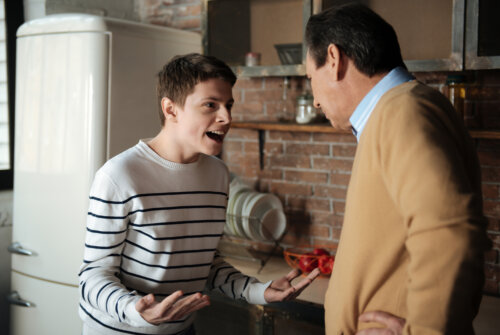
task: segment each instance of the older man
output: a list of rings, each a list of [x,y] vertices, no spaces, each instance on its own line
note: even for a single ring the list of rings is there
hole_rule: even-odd
[[[311,17],[307,25],[306,38],[308,49],[306,65],[317,107],[321,109],[335,128],[351,129],[359,140],[347,196],[344,223],[335,265],[325,300],[326,334],[473,334],[472,321],[477,312],[482,293],[484,252],[489,246],[482,206],[480,170],[473,144],[462,122],[447,99],[437,91],[418,82],[407,71],[402,59],[396,35],[392,27],[370,9],[361,5],[347,5],[332,8]]]

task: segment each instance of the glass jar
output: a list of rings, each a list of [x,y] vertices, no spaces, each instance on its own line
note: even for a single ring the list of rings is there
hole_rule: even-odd
[[[305,92],[297,97],[296,102],[296,111],[295,116],[296,122],[300,124],[304,124],[311,123],[315,121],[318,115],[318,109],[314,107],[314,98],[309,92]]]
[[[464,108],[465,104],[466,92],[465,77],[462,75],[449,75],[446,80],[447,90],[447,94],[450,101],[459,115],[463,121],[465,116],[464,113]]]

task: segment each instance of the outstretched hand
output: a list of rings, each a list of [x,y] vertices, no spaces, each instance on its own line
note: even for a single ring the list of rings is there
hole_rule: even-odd
[[[266,302],[276,302],[295,299],[306,287],[310,285],[315,278],[320,274],[320,270],[317,268],[308,274],[306,278],[305,278],[295,285],[294,286],[290,283],[301,274],[300,270],[295,269],[290,272],[285,276],[277,280],[273,281],[269,287],[265,290],[264,295]]]
[[[370,312],[365,312],[359,316],[359,321],[364,322],[374,322],[379,323],[386,326],[386,328],[373,328],[365,329],[356,333],[356,335],[401,335],[405,324],[406,320],[386,312],[380,311],[374,311]]]
[[[209,305],[210,304],[209,297],[200,293],[197,293],[184,297],[182,291],[176,291],[159,302],[156,301],[153,294],[149,294],[143,297],[136,303],[135,307],[144,320],[152,324],[157,325],[165,322],[178,320],[182,319],[191,313]]]

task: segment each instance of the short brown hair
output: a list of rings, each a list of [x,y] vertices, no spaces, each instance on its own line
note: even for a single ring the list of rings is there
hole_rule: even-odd
[[[228,82],[233,86],[236,81],[236,76],[227,64],[217,58],[196,53],[192,53],[184,55],[179,55],[174,57],[166,64],[158,75],[157,92],[158,101],[160,108],[159,112],[160,116],[161,124],[164,125],[165,119],[161,107],[161,100],[166,97],[173,101],[177,105],[184,106],[187,96],[193,92],[195,86],[199,83],[212,78],[219,78]]]

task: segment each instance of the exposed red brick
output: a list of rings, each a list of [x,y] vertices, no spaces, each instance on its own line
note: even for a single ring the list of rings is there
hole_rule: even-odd
[[[481,171],[482,179],[483,182],[499,182],[500,180],[500,167],[481,167]]]
[[[338,247],[338,242],[327,239],[315,238],[313,240],[314,245],[318,247],[322,247],[329,251],[333,256],[335,254]]]
[[[500,155],[498,151],[494,152],[495,151],[488,152],[490,151],[478,151],[478,155],[480,162],[481,166],[500,166]]]
[[[334,201],[333,204],[334,209],[334,213],[345,213],[345,202],[341,201]]]
[[[330,149],[329,145],[324,144],[296,143],[287,143],[285,152],[289,154],[293,154],[314,155],[323,155],[325,156],[330,154]]]
[[[266,169],[258,172],[258,177],[262,179],[268,179],[281,180],[283,177],[283,170],[277,169]]]
[[[264,88],[263,87],[263,79],[261,78],[238,78],[238,79],[235,84],[233,90],[260,89]],[[261,100],[260,98],[259,101]]]
[[[328,186],[316,185],[314,189],[314,195],[320,197],[326,197],[334,199],[344,199],[345,201],[347,189],[343,188],[333,187]]]
[[[326,239],[330,238],[330,229],[332,228],[326,225],[315,224],[311,224],[309,227],[308,235],[312,237],[317,237]]]
[[[305,132],[297,132],[275,131],[271,131],[267,134],[269,134],[269,139],[272,140],[293,141],[310,141],[311,139],[311,133]]]
[[[245,141],[247,142],[243,142],[243,146],[245,154],[246,153],[259,153],[259,144],[256,142],[251,142]]]
[[[269,162],[270,166],[275,167],[284,167],[305,168],[311,168],[310,159],[308,156],[288,155],[274,155],[269,158]]]
[[[500,217],[500,201],[496,200],[498,201],[488,200],[487,199],[483,201],[483,207],[484,213],[485,215],[489,215],[497,217]]]
[[[271,142],[267,142],[267,140],[264,146],[264,151],[266,155],[270,155],[281,154],[283,153],[283,143]]]
[[[310,237],[303,235],[297,235],[289,231],[282,237],[281,243],[289,247],[301,246],[304,245],[311,245],[311,241],[312,241]]]
[[[277,101],[282,99],[282,91],[280,90],[274,89],[276,90],[258,90],[260,91],[247,90],[245,91],[244,96],[245,101]]]
[[[258,139],[258,134],[256,131],[247,129],[235,128],[231,128],[226,137],[225,141],[235,139],[242,139],[253,140],[257,141]]]
[[[297,182],[318,183],[326,183],[328,180],[328,174],[323,172],[301,171],[293,171],[287,170],[289,171],[285,171],[284,178],[286,180]]]
[[[493,231],[495,231],[500,232],[500,219],[498,218],[493,218],[489,217],[488,220],[488,230]]]
[[[485,277],[488,279],[500,279],[500,266],[491,264],[485,264],[484,269]]]
[[[500,196],[500,185],[491,184],[487,184],[483,183],[482,186],[483,199],[484,198],[491,198],[498,199]]]
[[[333,145],[332,148],[332,152],[334,157],[345,157],[354,158],[354,157],[356,150],[356,146],[338,145]]]
[[[250,101],[248,102],[243,102],[235,103],[232,110],[232,114],[233,118],[240,115],[244,118],[241,120],[250,120],[255,119],[256,121],[259,117],[263,110],[263,103],[254,101]]]
[[[321,224],[331,226],[335,226],[334,223],[334,215],[329,211],[324,211],[314,210],[310,212],[311,222],[312,222],[316,224]],[[328,206],[330,207],[329,200],[328,202]]]
[[[242,152],[244,142],[238,141],[225,140],[223,146],[223,152],[231,153],[234,152]]]
[[[309,196],[312,194],[311,185],[295,184],[282,182],[272,181],[270,186],[270,190],[272,193],[287,194],[298,195]]]
[[[341,171],[348,172],[352,171],[353,160],[349,159],[323,158],[325,157],[313,157],[313,168],[316,169],[327,170],[331,170],[337,172]]]
[[[308,212],[313,211],[330,211],[330,204],[328,200],[322,199],[317,199],[309,197],[306,198],[300,197],[289,196],[287,202],[287,207],[292,209],[299,210],[303,210]],[[312,221],[316,222],[313,217]]]
[[[490,250],[485,253],[485,261],[488,263],[498,264],[499,259],[498,256],[498,250],[494,249]]]
[[[330,184],[332,184],[338,186],[347,186],[349,183],[351,174],[349,173],[341,173],[334,172],[330,173]]]
[[[357,144],[357,141],[355,136],[351,134],[333,133],[314,133],[313,136],[313,141],[318,142],[340,143],[342,143],[349,144],[347,143]]]

